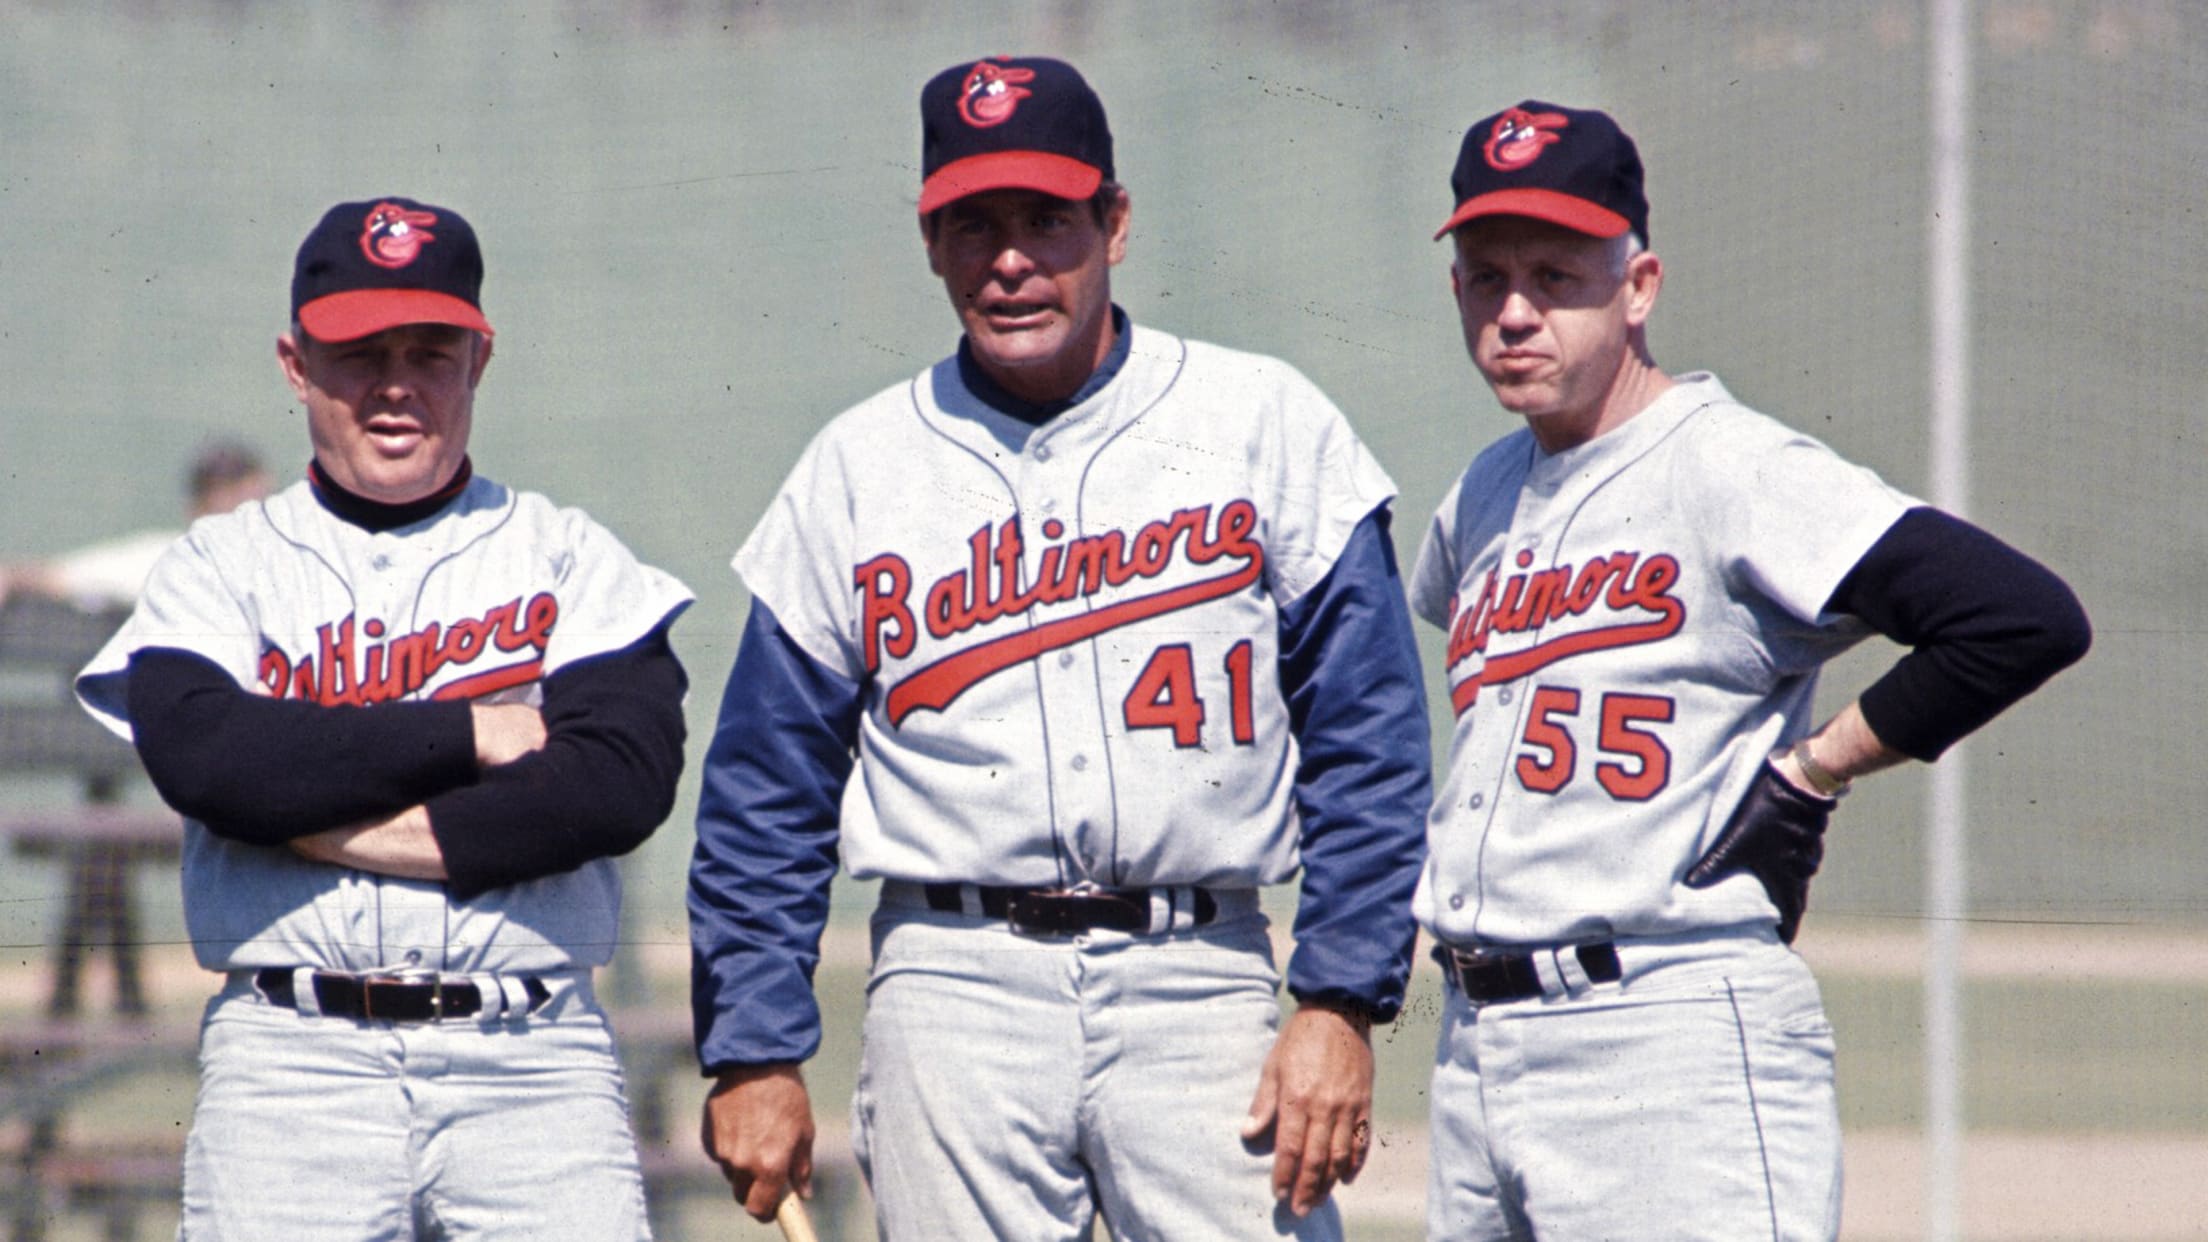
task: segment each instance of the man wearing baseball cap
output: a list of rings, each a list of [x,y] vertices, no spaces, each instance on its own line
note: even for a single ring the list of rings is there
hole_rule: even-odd
[[[1045,58],[995,57],[953,65],[923,89],[919,230],[963,332],[950,358],[841,414],[815,439],[733,561],[753,601],[704,775],[690,898],[700,1061],[717,1083],[706,1105],[705,1142],[747,1209],[763,1219],[809,1178],[812,1126],[799,1064],[818,1048],[820,1018],[810,984],[835,869],[881,882],[853,1135],[883,1238],[1085,1238],[1100,1213],[1120,1238],[1340,1238],[1331,1187],[1356,1175],[1372,1142],[1370,1026],[1396,1014],[1408,971],[1428,746],[1415,650],[1386,531],[1393,485],[1324,394],[1286,364],[1140,327],[1110,299],[1110,271],[1126,254],[1130,213],[1102,103],[1072,66]],[[1292,879],[1303,881],[1284,984],[1298,1004],[1283,1024],[1261,888]]]
[[[1738,403],[1713,375],[1659,370],[1646,332],[1662,283],[1637,148],[1607,114],[1527,99],[1470,127],[1451,178],[1451,280],[1469,354],[1500,405],[1526,424],[1481,452],[1438,507],[1410,580],[1412,609],[1448,634],[1446,678],[1457,724],[1429,822],[1429,858],[1414,905],[1449,982],[1432,1086],[1429,1235],[1434,1238],[1833,1238],[1839,1228],[1840,1156],[1831,1035],[1815,982],[1792,948],[1832,811],[1855,778],[1912,759],[1929,761],[2083,654],[2091,638],[2084,612],[2059,577],[1976,527],[1913,500],[1824,445]],[[1819,728],[1810,716],[1820,665],[1874,631],[1910,648],[1895,666]]]
[[[520,1235],[590,1242],[648,1237],[640,1169],[607,1024],[591,987],[619,932],[616,857],[643,841],[670,811],[683,760],[685,679],[668,632],[692,597],[585,515],[475,474],[467,451],[477,387],[490,358],[491,328],[479,305],[484,261],[469,223],[450,208],[389,196],[333,206],[299,248],[279,364],[307,414],[308,477],[278,494],[196,522],[153,568],[132,618],[77,679],[87,709],[135,744],[158,793],[185,817],[184,914],[199,962],[226,979],[202,1023],[200,1088],[185,1157],[181,1236],[276,1240]]]

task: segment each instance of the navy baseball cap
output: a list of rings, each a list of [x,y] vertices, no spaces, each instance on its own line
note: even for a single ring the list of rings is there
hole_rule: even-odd
[[[993,57],[943,70],[921,92],[923,185],[918,210],[924,216],[962,197],[995,189],[1028,189],[1071,200],[1088,199],[1113,172],[1112,140],[1101,100],[1072,66],[1054,59],[1034,57]]]
[[[399,326],[420,323],[450,324],[489,334],[493,333],[478,304],[484,264],[474,230],[457,212],[401,197],[391,196],[332,206],[306,238],[297,253],[291,291],[292,316],[315,340],[350,341]]]
[[[1648,208],[1643,185],[1643,168],[1634,143],[1607,114],[1528,100],[1475,123],[1465,134],[1451,180],[1456,209],[1435,236],[1437,240],[1472,219],[1495,215],[1528,216],[1598,237],[1613,238],[1631,231],[1648,243]]]

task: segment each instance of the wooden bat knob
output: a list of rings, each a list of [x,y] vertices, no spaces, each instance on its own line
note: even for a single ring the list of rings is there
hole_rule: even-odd
[[[776,1222],[787,1242],[820,1242],[801,1198],[795,1192],[786,1195],[777,1209]]]

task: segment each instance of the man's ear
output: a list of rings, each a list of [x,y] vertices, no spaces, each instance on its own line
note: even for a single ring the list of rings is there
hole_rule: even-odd
[[[1644,326],[1651,315],[1659,294],[1663,276],[1662,262],[1654,252],[1644,250],[1635,254],[1628,260],[1626,269],[1627,301],[1626,311],[1628,325],[1635,327]]]
[[[918,223],[928,258],[929,267],[932,274],[939,278],[944,275],[936,253],[935,242],[940,211],[919,216]]]
[[[493,337],[480,332],[473,334],[476,341],[469,385],[471,389],[478,385],[491,358],[494,346]]]
[[[298,343],[290,333],[279,334],[276,343],[276,350],[280,365],[289,386],[300,401],[306,400],[310,382],[305,374],[303,353]]]
[[[1106,208],[1104,225],[1107,238],[1107,260],[1109,265],[1117,265],[1124,260],[1131,224],[1131,196],[1123,186],[1116,191],[1112,202]]]

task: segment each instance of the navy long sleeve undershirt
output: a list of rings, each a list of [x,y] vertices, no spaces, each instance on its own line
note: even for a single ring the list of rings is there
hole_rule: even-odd
[[[2065,583],[2045,567],[1976,526],[1934,509],[1922,507],[1907,511],[1840,582],[1826,610],[1859,617],[1881,633],[1912,650],[1859,697],[1864,718],[1881,742],[1915,759],[1930,761],[2085,654],[2091,643],[2091,626],[2080,602]]]
[[[546,747],[515,762],[478,772],[469,704],[408,702],[352,708],[270,698],[240,687],[212,661],[181,649],[147,648],[130,661],[128,707],[138,750],[156,789],[171,806],[228,839],[264,846],[425,805],[448,872],[448,888],[459,899],[635,849],[668,815],[683,761],[685,726],[680,705],[688,683],[663,626],[631,646],[564,667],[542,683]]]

